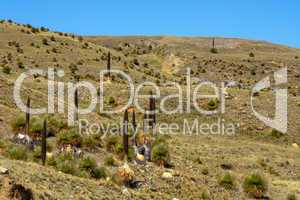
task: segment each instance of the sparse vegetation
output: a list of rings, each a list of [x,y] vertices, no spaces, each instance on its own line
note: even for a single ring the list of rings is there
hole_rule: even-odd
[[[17,64],[20,69],[24,69],[25,67],[23,63],[23,62],[20,61],[19,60]]]
[[[110,155],[111,156],[107,156],[104,161],[105,165],[110,166],[114,166],[115,165],[115,161],[114,157]]]
[[[243,188],[246,193],[250,196],[256,198],[262,198],[265,194],[266,193],[268,188],[267,183],[264,177],[261,175],[257,173],[255,173],[245,178],[243,185]]]
[[[2,72],[6,74],[10,74],[12,69],[8,66],[4,66],[2,69]]]
[[[250,52],[249,55],[249,57],[253,57],[251,58],[255,57],[255,54],[252,52]]]
[[[12,145],[8,147],[7,150],[6,154],[9,158],[17,160],[26,160],[28,156],[27,155],[27,150],[25,146],[19,145]]]
[[[93,158],[89,156],[85,157],[80,161],[80,168],[87,171],[91,171],[95,168],[97,164],[94,158]]]
[[[211,110],[216,110],[218,108],[219,104],[219,100],[217,99],[210,99],[212,100],[208,100],[210,101],[208,102],[206,107],[208,108],[206,109],[213,111]]]
[[[120,140],[118,136],[114,135],[111,135],[107,137],[106,143],[106,147],[108,151],[115,151],[116,147],[116,146],[119,142]]]
[[[18,130],[18,129],[26,127],[25,126],[25,121],[26,123],[25,116],[24,114],[19,114],[21,115],[18,115],[14,121],[12,123],[12,127],[14,130]]]
[[[218,50],[215,48],[211,48],[210,51],[211,53],[216,54],[218,53]]]
[[[94,167],[96,168],[92,169],[91,174],[92,177],[96,179],[106,178],[108,175],[108,173],[105,167]]]
[[[42,132],[43,128],[43,120],[41,119],[37,119],[39,120],[34,120],[32,124],[31,122],[30,131],[32,133],[36,133],[40,134]]]
[[[295,194],[293,193],[291,193],[287,195],[287,200],[297,200],[297,198]]]
[[[82,137],[77,133],[75,129],[72,129],[68,130],[64,130],[59,133],[57,137],[58,143],[61,144],[68,144],[80,146],[82,142]]]
[[[233,189],[235,184],[234,181],[235,181],[233,176],[229,173],[226,173],[224,176],[219,179],[219,182],[220,186],[221,186],[227,189]]]
[[[47,39],[45,37],[42,41],[43,44],[48,46],[49,44]]]
[[[158,164],[162,166],[164,166],[168,163],[169,159],[169,152],[168,147],[165,143],[161,143],[153,147],[152,152],[152,160]]]
[[[275,138],[279,138],[283,136],[284,134],[281,132],[275,129],[271,129],[270,134],[271,136]]]

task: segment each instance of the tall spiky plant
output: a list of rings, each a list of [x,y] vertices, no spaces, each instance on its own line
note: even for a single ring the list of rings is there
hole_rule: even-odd
[[[143,130],[146,134],[147,130],[147,125],[148,115],[148,111],[146,110],[143,116]]]
[[[108,75],[109,79],[111,76],[110,72],[111,68],[111,54],[112,53],[108,52],[107,61],[107,65]]]
[[[156,106],[155,97],[153,95],[152,91],[150,92],[149,105],[149,112],[150,110],[149,119],[150,117],[149,123],[149,125],[151,128],[155,128],[154,127],[156,123],[156,112],[155,114]]]
[[[79,102],[78,93],[78,89],[75,90],[74,98],[75,112],[75,121],[78,121],[78,108]]]
[[[126,109],[124,113],[123,128],[123,140],[124,152],[127,157],[128,155],[128,151],[129,147],[127,146],[129,146],[128,141],[128,110]]]
[[[25,134],[28,135],[29,135],[30,118],[30,97],[28,96],[27,100],[27,104],[26,104],[27,106],[26,115],[25,119],[26,117],[25,121],[26,119],[25,124]]]
[[[46,149],[47,143],[46,139],[47,135],[47,121],[45,118],[43,126],[42,138],[41,149],[41,154],[42,164],[45,165],[46,161]]]
[[[215,46],[215,38],[213,38],[212,41],[212,47],[210,51],[211,51],[211,53],[217,54],[218,52],[217,48]]]
[[[134,144],[137,145],[136,142],[136,137],[135,136],[137,127],[136,120],[135,110],[133,107],[132,116],[132,122],[134,137]]]

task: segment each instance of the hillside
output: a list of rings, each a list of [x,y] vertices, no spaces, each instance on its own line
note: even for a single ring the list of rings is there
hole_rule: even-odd
[[[214,38],[216,52],[211,51],[213,38],[158,36],[154,37],[135,36],[121,37],[99,36],[79,36],[69,33],[53,32],[44,27],[38,28],[6,21],[0,21],[0,133],[1,137],[0,152],[0,166],[9,169],[9,175],[0,175],[1,186],[0,197],[8,200],[12,185],[7,183],[12,181],[30,189],[36,199],[200,199],[249,199],[243,188],[243,182],[246,176],[254,172],[262,173],[268,182],[268,189],[264,198],[277,199],[286,199],[287,194],[295,194],[299,196],[300,151],[296,144],[300,144],[300,95],[300,49],[258,41],[228,38]],[[97,180],[81,171],[68,174],[62,173],[59,165],[52,166],[48,163],[43,167],[34,152],[29,151],[26,159],[22,157],[16,161],[7,155],[14,135],[25,130],[21,127],[15,127],[16,121],[23,115],[15,103],[13,96],[14,84],[19,75],[30,69],[42,69],[53,68],[57,71],[64,70],[64,76],[55,79],[55,84],[73,82],[77,79],[87,81],[99,88],[99,72],[107,67],[108,52],[111,52],[111,69],[120,69],[132,78],[136,86],[146,80],[158,84],[163,97],[177,91],[163,84],[169,81],[179,83],[185,93],[188,89],[185,76],[188,67],[192,69],[191,74],[194,88],[197,82],[208,80],[220,85],[220,82],[235,82],[236,86],[227,89],[226,112],[208,116],[197,113],[195,108],[191,108],[191,113],[177,113],[169,115],[159,112],[156,119],[160,123],[177,123],[183,126],[183,121],[186,120],[191,123],[196,119],[203,123],[216,123],[220,117],[224,123],[234,123],[237,127],[235,135],[184,135],[181,128],[173,135],[167,137],[168,150],[170,154],[171,169],[150,162],[145,165],[129,163],[135,174],[135,179],[143,183],[137,188],[128,188],[113,181],[113,175],[124,163],[122,155],[107,149],[108,138],[100,138],[87,142],[89,136],[81,137],[84,154],[94,157],[98,165],[107,167],[107,177]],[[252,113],[249,100],[251,89],[255,83],[284,66],[288,68],[288,83],[284,86],[288,87],[288,131],[285,135],[276,132],[259,121]],[[22,87],[23,102],[29,95],[32,107],[37,108],[46,107],[48,98],[47,89],[48,79],[46,75],[27,78]],[[105,82],[105,90],[104,94],[105,108],[118,108],[126,104],[128,96],[128,86],[120,76],[113,75],[113,80]],[[72,129],[66,125],[68,115],[64,113],[51,115],[34,116],[35,120],[40,121],[44,118],[53,120],[49,125],[53,130],[54,137],[48,140],[52,147],[50,154],[60,156],[60,133],[64,131],[70,133]],[[275,97],[272,89],[259,92],[255,99],[255,109],[262,110],[264,115],[274,116]],[[123,117],[123,113],[108,115],[96,111],[80,116],[80,118],[106,125],[119,122]],[[234,176],[234,187],[229,189],[221,185],[220,180],[228,172]],[[92,98],[85,90],[79,90],[79,106],[85,108]],[[117,163],[105,166],[109,156],[113,156]],[[137,110],[136,117],[138,122],[142,122],[143,114]],[[165,171],[172,174],[172,178],[161,178]],[[177,102],[170,101],[168,107],[174,109]],[[143,107],[149,106],[147,100],[140,100]],[[200,104],[205,107],[211,104],[205,101]],[[146,88],[142,93],[149,93],[150,88]],[[66,112],[68,106],[67,100],[64,104]],[[185,96],[182,101],[188,101]],[[152,140],[157,141],[154,135]],[[209,93],[208,89],[203,91]]]

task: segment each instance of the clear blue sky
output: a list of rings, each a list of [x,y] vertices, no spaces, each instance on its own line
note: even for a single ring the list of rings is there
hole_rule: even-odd
[[[0,19],[10,19],[22,23],[29,23],[36,26],[45,26],[53,30],[75,33],[85,35],[168,35],[191,36],[215,36],[234,37],[264,40],[300,48],[300,0],[294,0],[222,0],[208,1],[194,0],[118,0],[28,0],[24,1],[18,0],[2,0],[0,8]]]

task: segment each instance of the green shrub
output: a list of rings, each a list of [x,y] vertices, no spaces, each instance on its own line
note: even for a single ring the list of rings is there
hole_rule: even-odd
[[[2,72],[6,74],[10,74],[11,72],[11,68],[8,66],[4,66],[2,70]]]
[[[100,134],[94,134],[90,137],[92,137],[94,141],[96,146],[101,147],[102,145],[102,135]]]
[[[117,154],[121,154],[124,153],[124,146],[121,144],[116,144],[116,152]]]
[[[217,109],[219,103],[218,99],[211,99],[207,104],[207,109],[209,110],[213,110]]]
[[[47,160],[47,165],[52,166],[56,166],[57,165],[56,160],[54,156],[52,156],[48,158],[47,158],[46,162]]]
[[[279,138],[283,136],[283,133],[275,129],[272,129],[270,135],[275,138]]]
[[[135,152],[134,148],[130,146],[128,150],[128,154],[127,159],[128,161],[132,161],[135,157]]]
[[[76,173],[74,175],[79,177],[86,178],[90,178],[90,173],[86,171],[82,170],[76,170]]]
[[[116,135],[110,135],[109,137],[108,135],[106,142],[106,146],[107,150],[112,151],[110,150],[115,150],[115,148],[117,144],[119,141],[119,137]]]
[[[215,48],[211,48],[210,51],[212,53],[217,54],[218,52],[219,51]]]
[[[41,27],[40,30],[44,32],[48,32],[49,30],[49,29],[45,27]]]
[[[0,149],[5,149],[7,146],[8,141],[4,141],[4,140],[0,138]]]
[[[114,157],[110,155],[110,156],[105,157],[104,163],[106,164],[104,165],[110,166],[114,166],[115,165],[115,161]]]
[[[61,119],[54,116],[48,116],[47,121],[48,119],[48,125],[53,128],[60,129],[66,128],[67,126],[67,124]]]
[[[202,169],[202,174],[204,175],[208,175],[209,173],[209,171],[207,167],[206,167]]]
[[[116,103],[116,101],[114,97],[110,96],[109,95],[108,102],[110,105],[115,105]]]
[[[94,138],[91,136],[85,136],[87,137],[83,137],[82,145],[85,147],[90,148],[94,148],[96,146],[96,142]]]
[[[51,41],[55,42],[56,40],[54,36],[51,36],[50,39]]]
[[[260,174],[256,173],[253,174],[245,178],[243,185],[244,192],[245,192],[251,197],[258,198],[262,198],[267,191],[267,183],[265,179]]]
[[[226,173],[223,177],[219,179],[219,182],[220,186],[221,186],[227,189],[233,189],[234,185],[234,178],[230,173]]]
[[[22,114],[18,116],[12,123],[12,128],[15,130],[22,128],[24,128],[26,123],[26,119],[24,114]]]
[[[210,199],[209,196],[209,194],[207,190],[203,190],[201,194],[201,199],[205,200]]]
[[[197,164],[203,164],[203,163],[200,157],[197,157],[193,159],[193,162]]]
[[[155,141],[153,145],[154,146],[155,146],[162,143],[167,144],[167,139],[168,141],[169,137],[170,136],[162,134],[158,134],[155,139]]]
[[[51,50],[53,53],[58,53],[58,50],[57,49],[53,47]]]
[[[81,43],[83,41],[83,37],[81,36],[79,36],[78,39]]]
[[[59,154],[56,160],[57,163],[59,163],[67,161],[72,161],[73,159],[73,157],[71,153],[61,153],[63,154]]]
[[[31,122],[30,128],[30,132],[35,133],[42,133],[43,129],[43,121],[44,120],[40,119],[38,120],[37,120],[32,123]]]
[[[45,45],[49,45],[47,39],[45,37],[42,41],[43,44]]]
[[[83,158],[80,162],[79,167],[84,170],[89,171],[90,171],[96,167],[97,165],[96,160],[93,158],[89,156],[87,156]]]
[[[77,132],[75,129],[71,129],[66,131],[65,130],[60,132],[57,137],[59,145],[60,144],[66,144],[77,145],[81,145],[82,141],[82,137]]]
[[[32,154],[34,159],[40,159],[41,157],[41,148],[42,147],[38,146],[34,148],[33,153],[34,154]]]
[[[27,160],[27,151],[26,147],[19,145],[12,145],[7,148],[7,152],[6,152],[8,157],[12,159],[19,160]]]
[[[287,196],[287,200],[297,200],[297,198],[295,194],[288,194]]]
[[[105,167],[98,167],[94,168],[91,172],[91,175],[92,177],[97,179],[106,178],[107,176],[107,171]]]
[[[73,174],[73,176],[76,172],[76,166],[74,162],[69,160],[66,160],[66,161],[58,163],[57,165],[57,169],[62,172],[68,174]]]
[[[23,62],[20,61],[19,60],[17,64],[20,69],[24,69],[25,67],[23,63]]]
[[[168,161],[169,157],[169,153],[168,146],[166,144],[162,143],[160,144],[159,144],[153,147],[152,152],[152,160],[157,163],[161,165],[165,165]]]

